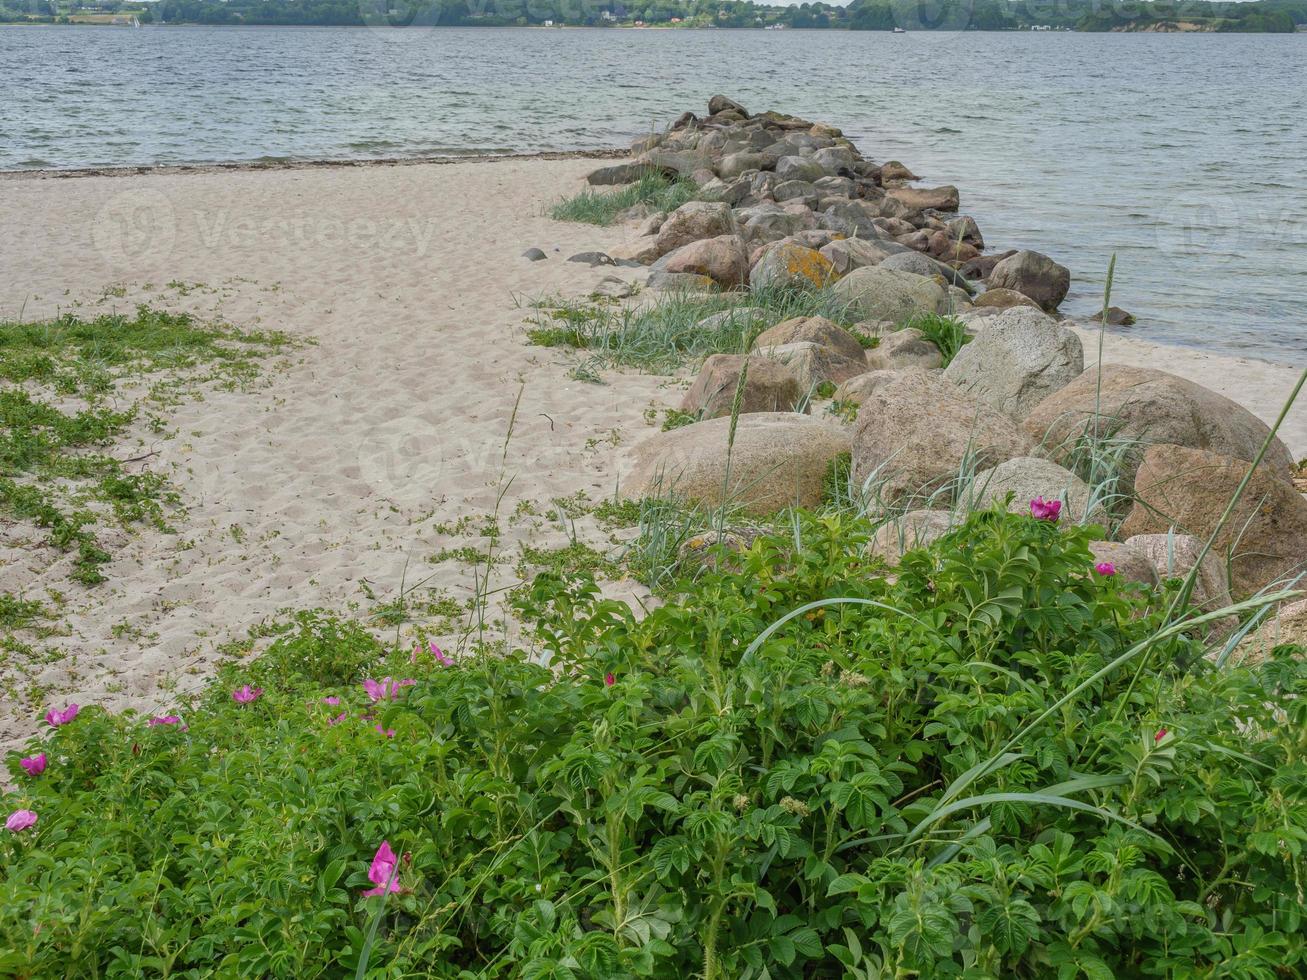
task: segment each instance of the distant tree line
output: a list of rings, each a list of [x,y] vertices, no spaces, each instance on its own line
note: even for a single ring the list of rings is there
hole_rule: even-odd
[[[1041,28],[1086,31],[1134,30],[1170,23],[1193,23],[1218,32],[1290,32],[1307,21],[1307,0],[1254,0],[1248,3],[1217,0],[855,0],[845,7],[820,2],[778,7],[745,0],[167,0],[145,5],[135,0],[0,0],[0,21],[59,21],[71,12],[132,13],[144,22],[234,25],[375,26],[538,26],[548,23],[571,26],[629,26],[634,24],[732,28],[782,27],[800,29],[995,31]]]

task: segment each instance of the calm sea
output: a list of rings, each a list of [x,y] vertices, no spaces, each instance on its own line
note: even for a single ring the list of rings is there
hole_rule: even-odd
[[[146,27],[142,28],[0,28],[0,170],[180,162],[379,157],[621,146],[721,90],[752,108],[782,110],[837,124],[874,160],[901,159],[929,182],[954,182],[992,247],[1025,246],[1047,252],[1072,267],[1075,285],[1065,309],[1085,314],[1097,308],[1110,255],[1118,255],[1114,301],[1139,315],[1135,336],[1300,364],[1307,355],[1307,35],[1267,36],[669,31]]]

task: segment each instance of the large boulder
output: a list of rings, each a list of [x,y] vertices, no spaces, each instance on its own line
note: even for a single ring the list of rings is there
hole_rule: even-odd
[[[751,115],[743,106],[731,99],[721,94],[715,94],[708,101],[708,115],[715,115],[724,112],[733,111],[746,119]]]
[[[943,211],[956,211],[959,206],[959,194],[956,186],[946,185],[934,188],[915,188],[901,187],[892,189],[887,192],[888,197],[916,210],[931,209]]]
[[[794,155],[789,155],[778,158],[775,167],[775,171],[779,180],[783,181],[794,180],[804,181],[810,183],[827,175],[821,164],[811,158]]]
[[[618,262],[635,262],[643,264],[653,263],[660,255],[656,234],[638,236],[608,249],[609,256]]]
[[[1210,552],[1198,563],[1204,542],[1190,535],[1171,533],[1138,534],[1123,543],[1142,554],[1152,566],[1159,580],[1187,577],[1197,563],[1198,569],[1190,599],[1192,604],[1205,611],[1214,611],[1231,604],[1229,577],[1225,567],[1215,554]]]
[[[858,268],[878,265],[883,261],[896,253],[911,252],[906,247],[892,241],[881,239],[845,238],[830,242],[821,248],[821,254],[831,262],[835,272],[842,276]]]
[[[860,362],[864,361],[864,348],[850,332],[824,317],[817,316],[801,317],[792,318],[779,323],[760,334],[755,341],[755,346],[762,347],[809,342],[819,344],[830,349],[848,359]]]
[[[812,342],[795,342],[779,345],[758,346],[756,350],[759,355],[782,363],[797,379],[804,394],[811,394],[822,384],[829,383],[837,385],[866,371],[866,362],[860,349],[857,357],[850,357],[821,344]]]
[[[939,277],[946,283],[969,291],[973,288],[968,280],[951,267],[927,255],[911,250],[886,257],[880,264],[882,268],[900,271],[905,271],[930,278]]]
[[[821,503],[825,477],[835,459],[850,450],[849,435],[840,429],[806,415],[790,412],[744,414],[734,421],[734,444],[730,444],[733,419],[724,416],[654,435],[633,447],[633,467],[624,483],[623,494],[629,499],[666,495],[696,501],[710,507],[728,503],[758,514],[769,514],[790,506],[815,507]]]
[[[821,227],[840,232],[851,238],[874,239],[885,237],[875,222],[879,211],[869,210],[865,201],[837,201],[828,207],[817,220]]]
[[[754,264],[749,273],[749,286],[755,290],[817,287],[826,285],[835,275],[830,262],[816,250],[791,242],[782,241],[767,248]]]
[[[1163,444],[1149,447],[1135,477],[1135,503],[1120,530],[1121,537],[1165,533],[1171,529],[1206,540],[1216,528],[1231,499],[1251,467],[1248,462],[1204,450]],[[1307,563],[1307,501],[1290,483],[1259,468],[1251,476],[1246,490],[1213,543],[1219,560],[1231,568],[1231,588],[1236,598],[1244,597],[1276,581],[1303,571]]]
[[[1067,294],[1070,282],[1070,271],[1044,254],[1028,250],[1021,250],[997,263],[989,275],[988,282],[990,288],[1012,289],[1034,300],[1043,308],[1050,311],[1055,310]]]
[[[898,373],[897,369],[877,368],[848,379],[839,385],[833,397],[834,402],[861,406],[871,394],[894,379]]]
[[[1110,563],[1113,567],[1112,574],[1122,581],[1135,582],[1151,587],[1156,587],[1159,581],[1156,569],[1143,550],[1122,542],[1101,540],[1088,543],[1095,566],[1101,563]]]
[[[1025,307],[1040,310],[1040,305],[1034,300],[1027,296],[1012,289],[1000,288],[990,288],[973,298],[972,302],[974,306],[1005,310],[1020,307]]]
[[[944,372],[945,378],[997,409],[1017,418],[1023,418],[1048,396],[1064,387],[1084,373],[1083,345],[1078,335],[1036,310],[1016,309],[991,317],[981,332],[968,344],[964,344]]]
[[[697,171],[712,167],[712,162],[709,155],[696,149],[672,149],[659,147],[650,150],[640,155],[636,161],[636,165],[652,171],[656,171],[672,176],[688,177]]]
[[[736,234],[738,229],[730,206],[722,202],[690,201],[668,215],[656,235],[656,247],[659,257],[694,241],[728,235]]]
[[[1147,443],[1166,443],[1200,449],[1243,460],[1252,460],[1270,432],[1266,424],[1233,401],[1192,382],[1157,369],[1106,364],[1100,378],[1098,369],[1093,367],[1036,406],[1023,423],[1026,432],[1056,458],[1064,458],[1087,431],[1094,432],[1093,417],[1098,414],[1098,432],[1104,437],[1137,441],[1137,445],[1124,461],[1121,489],[1128,492],[1133,474]],[[1273,441],[1263,463],[1269,473],[1287,481],[1292,477],[1293,461],[1288,449],[1278,438]]]
[[[804,393],[795,375],[781,362],[767,357],[715,354],[707,358],[694,384],[684,397],[680,408],[682,412],[708,419],[731,414],[742,372],[747,368],[739,409],[740,413],[793,411],[800,402]]]
[[[868,366],[874,369],[902,370],[908,368],[936,369],[942,367],[942,356],[937,346],[916,328],[906,327],[878,333],[878,345],[867,353]]]
[[[748,277],[748,254],[743,239],[736,235],[723,235],[717,237],[690,242],[664,255],[653,264],[652,269],[675,273],[692,273],[707,276],[720,285],[728,288],[743,285]]]
[[[751,244],[768,243],[817,228],[816,216],[806,210],[789,210],[771,201],[757,206],[736,211],[737,220],[743,223],[743,235]]]
[[[724,180],[732,180],[748,172],[767,170],[775,166],[777,158],[773,153],[748,150],[742,150],[723,156],[717,167],[717,173]]]
[[[1091,490],[1079,477],[1055,463],[1038,457],[1022,456],[1007,460],[995,467],[976,473],[972,487],[977,507],[986,507],[1005,499],[1009,493],[1014,495],[1007,509],[1014,513],[1029,513],[1030,501],[1037,497],[1062,500],[1064,506],[1063,515],[1071,521],[1106,524],[1108,516],[1099,503],[1091,501]]]
[[[595,169],[587,177],[587,182],[593,186],[607,186],[631,183],[639,180],[652,171],[647,165],[635,163],[624,163]]]
[[[871,479],[879,485],[881,500],[892,503],[906,496],[929,495],[948,488],[961,472],[964,461],[977,468],[993,466],[1011,458],[1030,455],[1032,445],[1013,420],[923,369],[902,370],[865,395],[853,439],[853,472],[859,482]]]
[[[855,162],[854,153],[846,146],[831,146],[817,150],[813,155],[814,162],[821,166],[827,175],[836,176],[842,173],[852,173]]]
[[[960,525],[961,518],[948,511],[940,511],[923,509],[910,511],[881,525],[873,534],[868,544],[868,552],[885,560],[886,564],[892,567],[899,565],[903,553],[913,549],[926,547]]]
[[[932,279],[907,272],[883,269],[878,266],[868,266],[856,270],[839,280],[833,288],[836,297],[849,305],[851,312],[859,318],[898,321],[904,320],[918,313],[947,313],[949,309],[949,296],[944,286]]]

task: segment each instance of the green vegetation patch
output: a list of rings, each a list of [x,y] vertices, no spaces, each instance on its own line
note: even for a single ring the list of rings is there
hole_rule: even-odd
[[[610,191],[596,191],[586,190],[573,197],[560,201],[551,208],[550,215],[555,220],[579,222],[605,226],[613,224],[622,212],[638,205],[644,205],[651,211],[670,212],[698,196],[698,187],[693,182],[665,176],[659,172],[650,172],[634,182]]]
[[[0,513],[45,528],[50,545],[75,554],[73,578],[89,586],[104,580],[102,568],[112,557],[101,547],[94,526],[110,519],[123,526],[146,523],[166,530],[165,510],[180,501],[164,476],[153,472],[130,473],[125,467],[134,460],[109,451],[146,408],[166,406],[204,382],[233,388],[251,382],[259,373],[258,359],[287,348],[291,340],[280,333],[240,331],[226,326],[199,324],[189,316],[140,307],[133,315],[107,314],[87,321],[72,315],[36,322],[0,321]],[[128,383],[145,391],[139,401],[129,401]],[[156,416],[149,420],[154,431],[162,431],[164,421]]]
[[[700,978],[1301,976],[1307,966],[1307,930],[1302,911],[1307,664],[1286,647],[1257,667],[1219,667],[1203,656],[1201,623],[1169,621],[1144,589],[1093,572],[1089,530],[988,510],[926,549],[908,553],[890,582],[865,557],[866,529],[834,518],[801,518],[795,533],[763,537],[739,554],[738,569],[708,572],[644,616],[600,596],[590,577],[540,574],[520,601],[519,614],[535,627],[535,649],[416,662],[351,624],[311,614],[288,626],[257,661],[225,665],[208,691],[148,720],[88,706],[20,753],[45,769],[33,776],[12,752],[3,809],[20,829],[0,831],[0,974],[20,976],[331,976]]]
[[[757,335],[779,322],[798,316],[822,316],[847,327],[857,318],[848,302],[838,297],[830,288],[777,288],[735,293],[709,294],[670,292],[651,305],[627,307],[559,299],[534,303],[534,314],[528,321],[527,338],[534,345],[583,350],[603,366],[636,368],[647,373],[671,374],[714,353],[747,353]]]
[[[904,326],[916,328],[939,349],[943,360],[942,366],[947,367],[964,345],[972,339],[962,322],[954,317],[930,313],[922,313],[912,317],[905,322]]]

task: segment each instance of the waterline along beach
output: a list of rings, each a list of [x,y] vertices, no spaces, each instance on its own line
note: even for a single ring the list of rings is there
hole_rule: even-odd
[[[1247,137],[1266,167],[1237,221],[1176,203],[1211,162],[1194,149],[1142,152],[1140,167],[1168,175],[1168,202],[1131,200],[1185,240],[1116,213],[1068,217],[1094,179],[1076,159],[999,154],[984,124],[910,123],[896,136],[910,63],[885,54],[897,108],[841,115],[874,80],[807,82],[793,96],[756,69],[741,86],[678,80],[659,93],[561,100],[552,128],[544,91],[504,107],[473,87],[456,104],[462,145],[406,82],[298,131],[253,85],[251,109],[178,96],[198,131],[122,114],[99,137],[62,116],[0,148],[0,745],[6,753],[0,856],[0,975],[574,977],[1299,976],[1307,967],[1301,908],[1307,540],[1307,414],[1301,257],[1266,266],[1300,244],[1291,193],[1275,187],[1291,136]],[[373,113],[395,121],[395,144],[342,153],[341,133],[371,134]],[[1007,135],[1023,124],[988,87],[975,104]],[[709,57],[708,32],[667,32],[689,55]],[[345,65],[363,49],[331,39],[305,42]],[[53,117],[27,92],[0,119]],[[1083,120],[1099,150],[1107,160],[1112,123]],[[284,50],[254,28],[209,33]],[[1221,43],[1232,38],[1111,38],[1122,43]],[[522,32],[455,30],[452,45]],[[1067,201],[1022,194],[1066,181]]]

